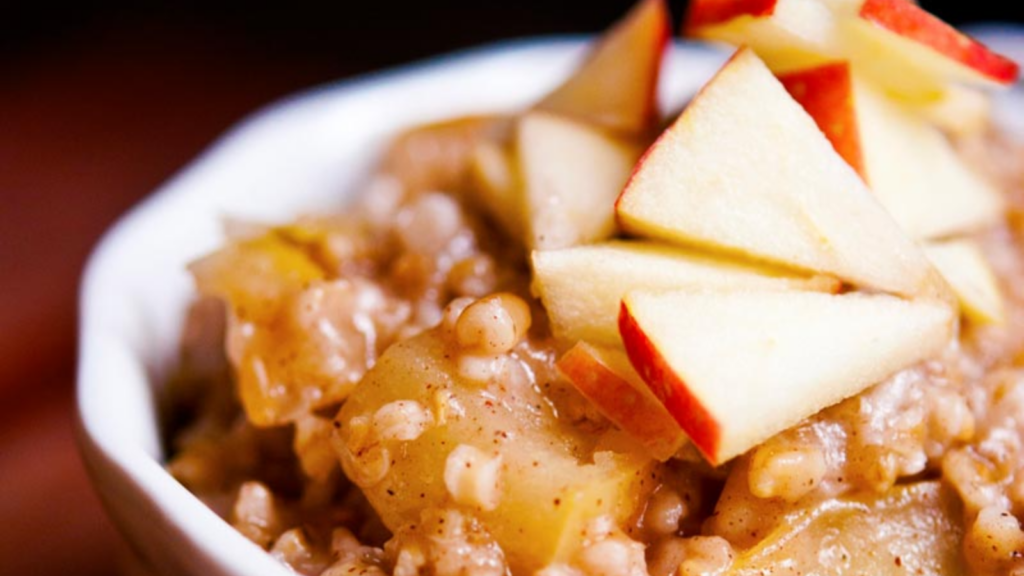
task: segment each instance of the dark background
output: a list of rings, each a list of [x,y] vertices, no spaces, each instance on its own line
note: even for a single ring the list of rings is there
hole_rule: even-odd
[[[307,0],[273,4],[222,1],[84,2],[64,5],[14,0],[0,9],[0,574],[113,574],[123,546],[103,517],[79,463],[73,441],[72,396],[75,344],[75,295],[82,264],[99,235],[122,212],[163,181],[242,116],[280,96],[319,83],[505,37],[600,31],[628,9],[631,2],[478,1],[359,2]],[[924,2],[925,7],[954,23],[987,20],[1022,20],[1021,10],[1010,1],[960,2]],[[684,2],[671,2],[678,23]]]

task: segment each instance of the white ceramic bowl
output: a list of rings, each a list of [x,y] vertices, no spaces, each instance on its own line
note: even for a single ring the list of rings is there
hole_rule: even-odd
[[[166,473],[154,401],[177,353],[179,331],[193,287],[184,265],[222,243],[221,222],[225,216],[284,222],[301,213],[341,206],[368,176],[386,139],[407,126],[468,113],[516,110],[530,104],[564,77],[583,53],[583,39],[556,39],[502,44],[310,91],[267,108],[235,129],[125,217],[104,238],[88,263],[82,291],[78,401],[81,447],[91,477],[109,513],[137,554],[153,571],[170,575],[283,575],[292,574],[240,535]],[[718,68],[725,56],[706,48],[677,45],[667,58],[660,98],[664,110],[676,109]]]

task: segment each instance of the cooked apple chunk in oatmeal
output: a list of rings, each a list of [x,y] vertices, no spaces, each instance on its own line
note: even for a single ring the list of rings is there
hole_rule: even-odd
[[[611,576],[843,574],[1024,575],[1024,571],[1024,184],[1024,145],[1003,134],[989,116],[988,92],[1014,83],[1017,66],[905,0],[773,0],[766,9],[728,0],[693,0],[683,29],[689,36],[744,45],[683,109],[663,119],[655,98],[671,20],[662,0],[643,0],[595,45],[573,74],[533,107],[418,126],[396,136],[362,197],[341,211],[278,224],[232,223],[224,247],[190,265],[199,293],[186,319],[179,368],[164,397],[170,472],[247,538],[302,574]]]

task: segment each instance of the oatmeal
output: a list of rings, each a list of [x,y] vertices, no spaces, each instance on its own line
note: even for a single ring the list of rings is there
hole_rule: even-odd
[[[300,574],[622,576],[810,574],[1024,575],[1024,218],[1024,148],[976,117],[954,123],[948,115],[979,114],[980,92],[965,100],[925,61],[902,81],[864,61],[857,41],[898,33],[887,20],[823,54],[849,61],[841,66],[804,62],[799,84],[772,76],[782,52],[826,50],[820,46],[764,46],[786,39],[757,32],[792,25],[771,15],[745,16],[693,3],[687,32],[712,39],[751,40],[705,88],[661,136],[653,105],[658,66],[667,35],[667,13],[659,0],[645,0],[602,40],[572,78],[522,114],[465,118],[414,128],[396,138],[362,197],[339,214],[310,216],[283,225],[232,225],[224,247],[190,265],[199,293],[186,318],[179,369],[165,399],[170,472],[250,540]],[[906,143],[903,186],[919,185],[914,166],[941,159],[960,184],[930,188],[935,209],[888,186],[873,147],[886,145],[857,109],[844,119],[864,143],[843,141],[814,94],[855,85],[872,93]],[[885,12],[884,2],[868,0],[857,14],[823,1],[836,23]],[[740,159],[726,171],[680,159],[713,159],[721,146]],[[985,73],[1005,85],[1001,61],[993,54]],[[947,99],[942,107],[920,103],[925,88]],[[983,202],[967,213],[954,209],[965,198]],[[891,203],[921,211],[909,222]],[[736,112],[755,103],[764,120]],[[904,0],[887,4],[925,15]]]

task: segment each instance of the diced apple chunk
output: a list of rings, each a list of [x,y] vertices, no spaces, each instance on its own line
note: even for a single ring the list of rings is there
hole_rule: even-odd
[[[703,246],[740,254],[815,273],[830,274],[848,282],[908,296],[942,293],[945,288],[918,246],[897,225],[850,166],[837,153],[812,120],[750,49],[740,50],[705,87],[645,155],[615,205],[620,226],[628,233],[685,245]]]
[[[888,98],[855,74],[847,62],[839,62],[781,75],[780,80],[790,93],[814,119],[839,153],[861,173],[878,199],[908,233],[916,238],[935,238],[979,229],[998,221],[1003,211],[1002,196],[962,161],[944,135],[920,114]]]
[[[836,295],[806,292],[715,292],[683,291],[660,294],[633,292],[624,299],[620,316],[621,337],[633,365],[711,464],[721,464],[809,416],[939,352],[952,339],[956,316],[947,304],[923,300],[907,301],[887,295],[848,294]]]
[[[628,241],[612,241],[605,243],[548,251],[535,251],[532,255],[534,293],[540,298],[548,314],[553,335],[566,342],[581,340],[609,346],[621,346],[617,323],[620,301],[629,291],[637,289],[656,291],[687,288],[724,289],[747,288],[788,290],[793,289],[837,292],[841,286],[834,278],[824,276],[808,277],[770,266],[730,259],[722,256],[648,242]]]
[[[953,240],[949,241],[933,243],[926,246],[926,253],[947,281],[958,298],[965,314],[970,320],[982,324],[1003,324],[1005,320],[1005,307],[998,281],[984,254],[976,243],[969,240]]]
[[[657,121],[656,94],[662,56],[669,37],[669,14],[664,0],[642,0],[623,20],[604,35],[585,61],[568,80],[539,103],[538,109],[576,118],[623,134],[642,135],[651,130]]]
[[[960,542],[963,534],[960,507],[954,494],[937,481],[897,486],[885,495],[866,494],[857,497],[829,500],[791,515],[772,533],[755,547],[741,553],[725,576],[758,576],[770,574],[775,576],[865,574],[883,576],[965,574],[966,568]]]
[[[657,483],[656,461],[641,452],[623,453],[594,450],[594,439],[556,416],[537,387],[526,385],[502,392],[486,388],[459,375],[458,352],[440,327],[391,346],[362,380],[336,418],[339,428],[332,442],[347,475],[359,484],[370,503],[391,531],[419,523],[424,511],[454,508],[479,520],[484,529],[500,546],[513,573],[530,574],[551,563],[569,561],[581,545],[580,535],[594,519],[606,515],[621,527],[638,513],[640,505]],[[487,464],[483,478],[462,477],[455,469],[445,473],[449,458],[466,461],[466,453]],[[502,388],[516,385],[512,382],[502,382]],[[459,446],[469,446],[451,456]]]
[[[527,246],[534,249],[555,249],[606,239],[616,232],[613,208],[615,200],[629,176],[641,150],[590,126],[545,112],[531,112],[521,119],[518,128],[516,146],[522,177],[527,225]]]
[[[580,341],[558,360],[558,368],[585,398],[591,401],[603,415],[645,447],[653,456],[662,461],[666,461],[676,454],[687,440],[683,431],[630,365],[628,357],[620,350],[596,347]]]

